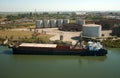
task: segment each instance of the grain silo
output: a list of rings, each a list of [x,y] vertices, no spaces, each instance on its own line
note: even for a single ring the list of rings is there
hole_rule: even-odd
[[[63,25],[63,19],[58,19],[57,22],[57,26],[59,27]]]
[[[84,25],[83,26],[83,30],[82,28],[83,32],[83,36],[90,37],[100,37],[101,35],[101,25],[93,24],[86,24]]]
[[[63,24],[69,24],[69,19],[64,19],[63,22]]]
[[[77,19],[76,22],[76,24],[80,25],[84,25],[85,24],[85,20],[79,19]]]
[[[55,19],[51,19],[50,22],[50,27],[56,27],[56,20]]]
[[[50,27],[49,22],[49,20],[45,20],[47,19],[43,20],[43,26],[46,28]]]
[[[43,24],[42,26],[43,21],[41,20],[36,20],[35,24],[36,22],[36,28],[43,28]]]

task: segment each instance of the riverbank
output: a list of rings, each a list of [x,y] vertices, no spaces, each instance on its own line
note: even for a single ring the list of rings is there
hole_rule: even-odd
[[[72,38],[76,37],[80,37],[79,36],[81,32],[64,31],[57,30],[59,29],[57,28],[47,28],[37,29],[37,32],[40,34],[36,37],[38,38],[34,38],[32,37],[34,29],[31,30],[26,28],[15,28],[17,29],[4,30],[0,30],[0,44],[4,43],[2,42],[6,40],[6,38],[10,38],[9,39],[14,41],[29,42],[38,42],[38,43],[42,42],[46,42],[60,40],[60,35],[63,35],[63,40],[64,42],[68,41],[72,43],[72,45],[76,45],[75,44],[77,40]],[[107,39],[102,41],[102,43],[105,47],[120,48],[118,41],[119,43],[120,41],[120,40],[110,40],[109,38]],[[111,30],[107,31],[102,31],[101,35],[102,34],[106,35],[105,36],[105,37],[109,37],[109,35],[111,32]]]

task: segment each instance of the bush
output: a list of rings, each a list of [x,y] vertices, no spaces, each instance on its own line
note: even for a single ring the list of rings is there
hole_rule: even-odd
[[[118,48],[120,48],[120,47],[119,43],[120,45],[120,40],[106,40],[102,41],[102,44],[107,47]]]

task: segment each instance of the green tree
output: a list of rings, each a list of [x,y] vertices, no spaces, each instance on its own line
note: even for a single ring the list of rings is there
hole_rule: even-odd
[[[8,21],[13,21],[17,19],[17,16],[9,15],[6,16],[6,17]]]
[[[31,11],[29,15],[31,18],[33,14],[32,13]]]
[[[112,35],[116,35],[116,36],[120,37],[120,25],[118,25],[112,28]]]
[[[0,20],[2,17],[3,16],[0,16]]]

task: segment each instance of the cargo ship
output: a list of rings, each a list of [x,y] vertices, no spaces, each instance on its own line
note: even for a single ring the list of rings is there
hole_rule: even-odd
[[[83,45],[82,46],[78,46],[78,41],[74,46],[70,45],[72,46],[68,45],[64,45],[54,44],[47,44],[31,43],[23,43],[19,45],[16,47],[12,47],[13,53],[14,54],[29,54],[44,55],[73,55],[88,56],[105,56],[107,54],[107,50],[104,48],[102,46],[99,42],[94,43],[94,42],[89,41],[87,46]]]

